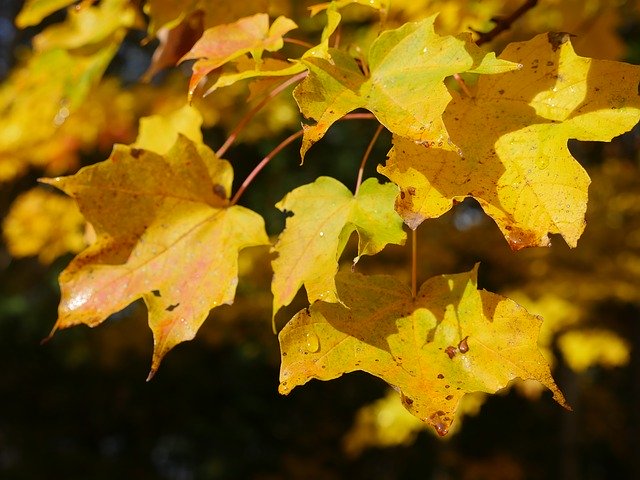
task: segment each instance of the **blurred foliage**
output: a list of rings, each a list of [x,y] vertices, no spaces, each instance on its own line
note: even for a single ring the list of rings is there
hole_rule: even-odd
[[[96,4],[33,0],[24,5],[46,10],[21,14],[17,22],[28,29],[18,33],[6,23],[15,21],[3,13],[0,25],[3,53],[14,68],[0,87],[0,201],[4,244],[0,246],[0,477],[9,479],[72,478],[207,479],[217,478],[508,479],[640,478],[639,415],[640,391],[640,130],[632,132],[609,145],[571,144],[572,150],[592,177],[586,229],[576,249],[570,251],[559,238],[551,248],[511,252],[494,225],[471,200],[420,228],[420,271],[423,279],[445,272],[463,271],[481,260],[480,286],[508,295],[546,319],[539,343],[555,364],[557,378],[575,412],[564,412],[542,395],[538,387],[520,383],[496,397],[469,396],[464,399],[466,416],[455,435],[443,442],[417,425],[379,380],[356,374],[331,383],[314,382],[286,398],[277,396],[278,350],[269,325],[271,271],[267,248],[254,248],[241,255],[238,297],[232,308],[222,307],[192,343],[178,348],[152,383],[143,383],[152,347],[143,307],[137,303],[111,318],[106,328],[65,331],[47,344],[38,345],[55,321],[58,296],[56,276],[85,239],[75,207],[66,199],[35,186],[37,176],[66,174],[107,157],[113,143],[135,141],[140,118],[177,111],[185,106],[189,72],[179,67],[158,73],[150,84],[130,83],[148,68],[160,31],[185,22],[184,3],[194,12],[205,4],[203,27],[241,16],[231,8],[211,9],[214,2],[144,2],[105,0]],[[636,0],[544,0],[493,43],[492,49],[549,30],[572,32],[579,55],[640,62],[640,14]],[[273,206],[291,188],[327,172],[349,184],[375,127],[364,122],[338,124],[310,154],[303,169],[292,151],[273,162],[243,199],[248,206],[265,211],[270,233],[280,231],[284,218]],[[440,33],[491,29],[493,16],[509,14],[520,2],[492,1],[394,0],[387,17],[388,27],[436,13]],[[239,180],[301,120],[290,95],[283,94],[262,110],[231,153]],[[273,84],[265,83],[246,104],[249,86],[238,84],[193,101],[203,118],[204,137],[214,148]],[[362,50],[373,40],[368,25],[379,20],[365,6],[347,6],[341,41]],[[301,18],[295,37],[306,41],[322,30],[322,19],[306,17],[309,1],[280,0],[263,6],[272,14]],[[391,247],[384,255],[360,260],[357,271],[409,275],[406,250]],[[367,167],[372,174],[390,146],[383,134]],[[4,1],[4,12],[18,13],[17,2]],[[304,305],[300,297],[279,320]],[[129,8],[127,15],[114,15],[110,8]],[[224,2],[227,7],[248,8],[243,2]],[[92,27],[80,22],[80,15],[90,17]],[[70,5],[69,12],[46,16]],[[252,14],[260,1],[249,3]]]

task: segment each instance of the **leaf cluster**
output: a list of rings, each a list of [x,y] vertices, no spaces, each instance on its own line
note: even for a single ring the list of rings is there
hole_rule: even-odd
[[[443,13],[423,16],[387,1],[340,0],[310,7],[310,17],[295,16],[295,7],[261,2],[223,2],[224,8],[212,7],[211,2],[151,0],[138,6],[124,0],[79,3],[27,1],[16,22],[22,27],[35,25],[60,8],[68,7],[65,21],[47,27],[33,39],[33,52],[0,92],[0,100],[9,128],[0,135],[0,180],[12,180],[36,163],[52,176],[74,170],[73,156],[86,145],[118,143],[107,160],[83,168],[73,175],[41,179],[72,196],[95,235],[60,275],[61,299],[55,330],[81,324],[95,327],[139,298],[145,302],[155,343],[150,378],[173,346],[193,338],[212,310],[235,301],[240,250],[260,246],[271,246],[273,317],[305,288],[308,307],[295,314],[279,333],[281,352],[280,392],[286,393],[314,378],[328,380],[359,369],[381,378],[398,391],[404,407],[443,436],[450,430],[461,398],[467,393],[499,391],[516,378],[536,380],[552,391],[557,402],[569,407],[551,376],[549,364],[536,346],[542,320],[508,298],[477,288],[477,267],[466,273],[438,275],[418,285],[417,227],[471,197],[494,222],[512,250],[550,245],[554,233],[574,248],[584,230],[590,178],[568,149],[569,139],[607,141],[631,129],[640,120],[640,67],[577,55],[569,33],[548,32],[508,44],[499,54],[479,45],[477,32],[461,32],[446,9],[459,6],[457,20],[475,18],[478,30],[490,23],[503,2],[496,1],[477,8],[470,2],[433,2]],[[385,162],[378,162],[377,172],[389,181],[362,177],[369,153],[354,168],[354,190],[326,175],[289,192],[275,207],[290,214],[276,239],[267,238],[263,215],[238,204],[244,192],[278,152],[301,137],[300,160],[342,120],[363,119],[379,124],[373,143],[383,128],[391,133],[392,145]],[[181,100],[160,101],[162,90],[143,108],[118,88],[111,97],[101,78],[130,30],[142,30],[158,42],[146,79],[150,79],[167,66],[190,66],[190,79],[176,82]],[[297,105],[303,128],[287,137],[234,188],[234,167],[223,158],[256,114],[295,84],[287,105]],[[215,152],[203,138],[201,126],[214,124],[212,107],[199,97],[224,98],[220,91],[240,92],[249,79],[255,103]],[[363,275],[355,271],[361,257],[376,255],[389,245],[404,245],[409,230],[412,236],[411,286],[390,275]],[[50,214],[65,219],[61,233],[40,235],[42,247],[12,247],[17,256],[39,252],[45,262],[65,249],[78,251],[78,217],[61,215],[52,201]],[[141,116],[137,139],[119,131],[106,116],[93,132],[82,127],[101,92],[125,131]],[[24,196],[4,223],[8,239],[25,235],[19,221],[31,210]],[[340,260],[354,232],[358,240],[351,271],[340,271]],[[350,18],[365,20],[365,28],[351,28]],[[49,139],[67,132],[68,145]],[[563,349],[570,350],[577,340],[567,337]],[[31,202],[44,202],[33,192]],[[310,38],[295,38],[299,30]],[[298,27],[315,23],[318,29]]]

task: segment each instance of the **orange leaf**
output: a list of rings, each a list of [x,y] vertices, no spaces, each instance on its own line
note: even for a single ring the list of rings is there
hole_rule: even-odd
[[[189,86],[189,95],[191,96],[200,81],[213,70],[232,60],[249,53],[256,59],[260,59],[263,51],[276,51],[283,47],[282,35],[298,27],[293,21],[283,16],[278,17],[270,27],[267,13],[260,13],[249,17],[244,17],[233,23],[215,26],[206,30],[202,36],[187,54],[182,57],[181,61],[192,59],[198,59],[193,66],[193,72]]]
[[[60,276],[62,294],[58,320],[54,329],[80,324],[95,326],[139,298],[143,298],[149,310],[149,323],[154,335],[154,352],[150,377],[155,373],[164,355],[178,343],[192,339],[212,308],[233,302],[237,281],[237,258],[239,250],[250,246],[268,244],[262,217],[244,207],[229,205],[228,197],[232,180],[232,171],[228,162],[219,159],[204,145],[197,145],[180,135],[174,147],[164,156],[149,151],[117,145],[108,160],[83,169],[74,176],[44,180],[75,197],[84,216],[96,229],[97,241],[75,258]]]

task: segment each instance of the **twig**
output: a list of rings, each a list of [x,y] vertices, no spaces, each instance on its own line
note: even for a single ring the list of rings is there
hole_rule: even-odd
[[[310,49],[314,47],[312,44],[305,41],[293,38],[287,37],[283,37],[283,42],[288,43],[304,47],[308,49]]]
[[[458,84],[460,88],[467,97],[472,98],[473,96],[467,86],[464,80],[460,75],[460,74],[457,73],[453,75],[453,76],[455,80]]]
[[[357,194],[360,186],[362,182],[363,174],[365,165],[371,153],[372,149],[378,138],[382,130],[383,126],[381,123],[377,128],[371,140],[368,145],[363,157],[358,173],[355,189],[355,194]]]
[[[285,139],[266,156],[259,163],[246,178],[235,194],[231,201],[231,205],[235,205],[248,186],[254,179],[257,175],[273,158],[276,155],[283,149],[298,138],[303,135],[303,130],[299,130]]]
[[[512,24],[529,10],[537,5],[537,0],[526,0],[524,4],[517,9],[510,15],[506,17],[493,17],[491,20],[496,23],[495,27],[488,32],[477,32],[479,36],[475,44],[480,45],[490,42],[501,33],[511,28]]]
[[[307,75],[307,71],[304,71],[288,79],[276,87],[241,119],[222,146],[216,151],[216,155],[220,158],[223,156],[231,145],[253,117],[270,101],[276,96],[291,85],[302,79]]]
[[[411,284],[412,298],[415,299],[417,295],[417,229],[412,229],[412,263],[411,280]]]
[[[375,115],[371,113],[366,113],[362,112],[364,113],[350,113],[345,115],[338,120],[347,120],[366,119],[376,119]]]

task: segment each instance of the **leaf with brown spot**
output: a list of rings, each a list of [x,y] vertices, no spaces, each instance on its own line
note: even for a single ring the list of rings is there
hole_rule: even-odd
[[[210,150],[179,135],[174,147],[164,156],[147,150],[137,149],[138,155],[133,155],[130,147],[117,144],[108,160],[80,170],[76,175],[43,180],[75,198],[85,218],[95,227],[97,241],[79,254],[60,275],[62,297],[54,330],[80,324],[95,326],[139,298],[143,298],[148,308],[150,325],[154,336],[154,351],[150,377],[154,374],[165,354],[178,343],[192,339],[212,308],[233,302],[238,276],[237,253],[246,247],[268,244],[262,217],[244,207],[230,206],[227,198],[221,198],[215,191],[231,192],[232,170],[228,162],[219,159]]]
[[[476,268],[470,272],[432,278],[423,284],[416,298],[412,298],[410,289],[393,277],[382,275],[368,277],[351,273],[339,273],[336,279],[338,293],[343,304],[317,302],[308,309],[300,311],[279,334],[281,350],[280,392],[284,394],[312,379],[329,380],[359,369],[381,378],[398,390],[404,405],[414,415],[435,428],[440,435],[446,434],[452,424],[459,401],[465,393],[476,392],[494,393],[516,378],[537,380],[551,390],[557,402],[566,407],[566,401],[551,376],[549,367],[536,345],[542,318],[530,314],[510,299],[476,288]],[[456,351],[454,355],[447,354],[448,347]]]
[[[396,208],[413,230],[425,219],[438,217],[467,196],[475,197],[487,214],[492,217],[514,251],[529,246],[545,246],[549,244],[549,233],[560,233],[570,247],[575,247],[584,227],[589,177],[567,148],[567,139],[608,141],[632,128],[640,118],[640,101],[636,89],[640,76],[640,67],[617,62],[577,57],[567,36],[540,35],[529,41],[509,45],[500,57],[523,65],[523,69],[480,78],[473,98],[455,96],[442,117],[454,145],[439,147],[414,143],[411,139],[396,137],[387,162],[379,171],[398,184],[403,194],[398,197]]]

